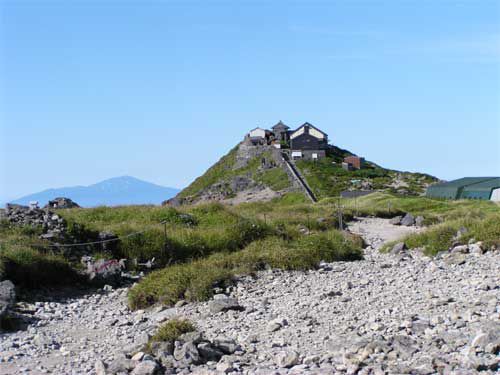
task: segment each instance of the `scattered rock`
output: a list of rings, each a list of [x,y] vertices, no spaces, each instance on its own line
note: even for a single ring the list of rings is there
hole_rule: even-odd
[[[415,219],[412,214],[408,213],[401,219],[401,223],[399,223],[403,226],[411,226],[415,225]]]
[[[196,364],[200,363],[200,355],[196,346],[192,342],[188,342],[183,344],[179,344],[174,351],[174,357],[177,361],[181,361],[189,365],[192,364]]]
[[[419,227],[423,227],[424,225],[424,220],[425,220],[423,216],[417,216],[415,219],[415,226]]]
[[[406,245],[404,242],[400,242],[396,244],[391,248],[390,254],[394,255],[402,253],[403,251],[407,249]]]
[[[238,301],[234,298],[227,297],[226,295],[216,295],[213,300],[209,302],[209,308],[212,313],[217,313],[232,310],[242,311],[244,308],[239,305]]]
[[[95,371],[96,375],[106,375],[106,368],[104,362],[101,360],[97,360],[95,364]]]
[[[400,225],[401,223],[401,221],[403,217],[401,216],[397,216],[393,217],[393,218],[389,220],[389,223],[393,225]]]
[[[15,287],[13,283],[9,280],[4,281],[0,282],[0,329],[2,328],[1,323],[2,325],[2,320],[7,313],[10,307],[12,307],[15,302],[16,298]]]
[[[68,198],[63,197],[59,197],[52,200],[49,200],[48,204],[43,208],[46,209],[62,209],[75,208],[79,208],[80,206],[75,202]]]
[[[286,350],[277,353],[274,358],[276,365],[281,368],[289,368],[298,364],[299,362],[299,355],[296,351],[290,350]]]
[[[465,263],[466,261],[466,255],[461,253],[452,253],[450,254],[443,259],[444,263],[448,265],[461,265]]]
[[[134,369],[131,373],[131,375],[152,375],[156,374],[156,373],[159,368],[158,364],[154,361],[150,360],[147,360],[140,362]]]

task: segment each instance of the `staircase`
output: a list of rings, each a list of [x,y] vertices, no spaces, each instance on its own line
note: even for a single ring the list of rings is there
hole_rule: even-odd
[[[291,174],[305,193],[308,198],[313,202],[317,202],[317,199],[312,191],[294,164],[290,161],[288,156],[285,152],[281,153],[282,158],[285,163]]]

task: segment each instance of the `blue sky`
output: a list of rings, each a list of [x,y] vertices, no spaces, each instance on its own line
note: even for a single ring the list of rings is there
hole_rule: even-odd
[[[166,186],[183,187],[239,142],[246,131],[256,126],[271,126],[280,119],[292,127],[308,121],[329,133],[331,142],[389,168],[430,173],[446,180],[466,176],[500,175],[500,2],[494,1],[388,1],[268,2],[168,2],[0,1],[0,200],[10,199],[47,188],[90,184],[113,176],[131,175]]]

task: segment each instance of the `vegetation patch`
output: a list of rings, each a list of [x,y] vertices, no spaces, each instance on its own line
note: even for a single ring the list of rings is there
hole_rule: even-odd
[[[493,248],[500,248],[500,213],[489,213],[486,218],[467,218],[450,220],[433,226],[420,233],[409,235],[402,240],[408,248],[422,248],[426,255],[433,256],[442,251],[447,251],[453,244],[456,241],[457,231],[465,229],[465,232],[458,240],[466,245],[470,239],[483,242],[484,249],[487,250]],[[396,242],[392,242],[385,245],[381,250],[383,252],[388,252]]]
[[[79,280],[79,276],[75,270],[64,257],[57,253],[49,250],[48,243],[38,238],[41,233],[41,228],[28,226],[17,226],[9,224],[7,221],[1,221],[0,226],[0,280],[8,279],[18,286],[24,287],[35,288],[51,285],[62,285]]]
[[[327,261],[352,260],[361,259],[361,240],[346,236],[335,230],[331,230],[302,237],[297,240],[288,241],[274,236],[261,240],[253,242],[244,249],[233,253],[218,253],[189,263],[175,265],[152,273],[129,291],[129,303],[132,308],[141,308],[157,303],[172,305],[180,299],[195,301],[205,300],[211,297],[215,286],[228,286],[235,275],[247,274],[267,267],[291,270],[304,270],[316,267],[321,260]]]
[[[37,288],[47,286],[63,286],[81,279],[78,274],[68,261],[59,255],[44,253],[32,248],[20,246],[11,246],[5,247],[3,244],[0,248],[0,271],[2,279],[8,279],[18,286],[30,288]]]
[[[215,252],[224,251],[233,251],[243,248],[249,243],[257,239],[263,238],[272,233],[272,229],[261,221],[250,218],[245,218],[219,203],[211,203],[197,206],[184,207],[179,211],[170,207],[138,206],[116,207],[103,207],[87,209],[72,209],[59,213],[69,221],[80,223],[90,230],[109,231],[122,238],[118,245],[114,256],[122,258],[137,259],[141,261],[146,261],[154,257],[158,265],[164,265],[174,262],[183,262],[190,259],[206,256]]]
[[[190,321],[183,319],[172,319],[160,326],[157,332],[152,336],[147,345],[147,347],[151,347],[152,344],[156,342],[167,342],[172,344],[183,334],[195,331],[195,327]]]

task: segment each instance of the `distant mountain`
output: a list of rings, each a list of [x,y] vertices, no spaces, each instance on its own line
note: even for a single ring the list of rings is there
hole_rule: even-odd
[[[13,203],[26,205],[31,201],[38,201],[40,206],[44,206],[48,201],[57,197],[66,197],[71,199],[83,207],[92,207],[102,205],[110,206],[123,205],[146,204],[160,204],[161,202],[174,196],[179,192],[179,189],[169,187],[165,187],[144,181],[128,176],[122,176],[108,179],[98,183],[87,186],[79,186],[50,189],[22,197],[9,203]]]

